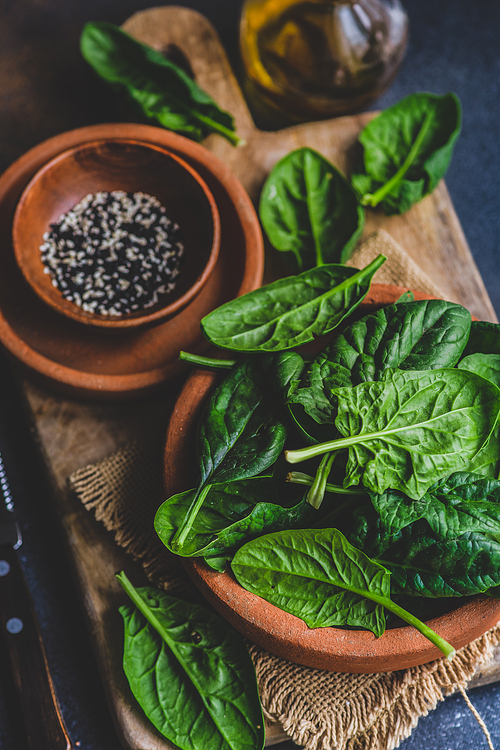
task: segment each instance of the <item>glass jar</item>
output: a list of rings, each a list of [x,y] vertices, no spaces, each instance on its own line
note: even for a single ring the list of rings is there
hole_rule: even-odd
[[[244,86],[251,103],[263,114],[270,114],[286,120],[298,122],[356,112],[366,108],[388,87],[399,69],[407,42],[408,17],[399,0],[245,0],[242,11],[240,30],[240,44],[244,73]]]

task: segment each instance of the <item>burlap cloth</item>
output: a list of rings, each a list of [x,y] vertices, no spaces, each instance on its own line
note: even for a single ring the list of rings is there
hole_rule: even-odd
[[[494,646],[500,643],[500,625],[459,651],[451,662],[443,659],[418,667],[390,673],[356,675],[326,672],[289,663],[250,643],[250,651],[255,664],[262,703],[267,719],[281,722],[289,737],[308,750],[391,750],[410,734],[419,719],[433,709],[444,696],[464,687],[476,671],[492,654]],[[78,470],[68,480],[84,505],[114,534],[116,542],[140,561],[152,583],[178,595],[186,594],[192,585],[177,559],[168,554],[153,530],[153,516],[162,499],[161,477],[162,439],[159,435],[147,444],[130,444],[97,464]],[[361,268],[380,252],[388,256],[388,262],[376,273],[375,282],[396,284],[442,296],[438,288],[387,233],[380,230],[358,247],[349,263]]]

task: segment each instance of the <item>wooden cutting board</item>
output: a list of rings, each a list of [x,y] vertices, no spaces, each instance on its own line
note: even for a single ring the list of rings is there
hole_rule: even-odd
[[[117,570],[124,569],[138,582],[140,575],[137,567],[114,543],[112,538],[67,491],[66,478],[76,469],[99,460],[127,442],[155,429],[164,427],[177,390],[175,386],[159,397],[127,404],[93,405],[70,400],[45,390],[30,379],[25,381],[25,391],[34,416],[40,439],[54,483],[54,501],[85,608],[91,637],[114,719],[124,747],[136,750],[160,750],[170,746],[140,714],[131,695],[121,668],[121,620],[116,608],[125,600],[114,576]],[[301,146],[310,146],[321,152],[345,172],[349,171],[358,133],[372,115],[368,114],[297,126],[276,132],[262,132],[256,129],[214,29],[204,17],[186,8],[170,6],[137,13],[123,27],[138,39],[162,51],[176,46],[189,61],[198,83],[226,109],[235,115],[239,135],[246,139],[246,146],[235,148],[218,136],[209,136],[205,145],[230,166],[246,188],[253,200],[257,201],[262,182],[275,162],[291,150]],[[379,227],[386,229],[441,288],[448,299],[462,303],[479,318],[496,322],[496,316],[468,247],[445,186],[442,182],[434,193],[403,216],[389,218],[372,211],[367,212],[366,234]],[[474,684],[484,684],[500,679],[500,670],[494,659]],[[267,745],[275,744],[285,738],[280,726],[268,727]]]

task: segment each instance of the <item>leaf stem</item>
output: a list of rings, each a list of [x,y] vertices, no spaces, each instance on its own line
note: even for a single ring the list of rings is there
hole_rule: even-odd
[[[374,440],[410,430],[416,429],[426,424],[430,424],[440,417],[432,417],[425,422],[421,422],[371,433],[360,434],[313,445],[302,449],[285,451],[285,457],[288,462],[293,464],[301,462],[320,455],[345,448],[358,443],[365,443]]]
[[[172,641],[167,632],[160,622],[155,616],[151,610],[146,604],[136,589],[122,570],[121,572],[116,574],[116,577],[133,603],[161,636],[170,647],[172,646]]]
[[[179,359],[201,367],[209,367],[221,369],[230,369],[236,364],[236,360],[212,358],[194,354],[188,352],[180,351],[179,355]]]
[[[194,115],[197,119],[210,127],[213,131],[217,131],[227,139],[234,146],[242,146],[246,144],[246,141],[238,137],[235,132],[217,122],[211,118],[205,116],[197,112]]]
[[[415,616],[395,603],[391,600],[380,597],[380,602],[384,607],[392,612],[410,625],[414,627],[441,651],[450,661],[455,653],[455,648],[425,623],[420,620]],[[369,596],[376,601],[377,601],[377,596]]]
[[[430,126],[433,115],[433,110],[429,110],[426,115],[416,139],[405,160],[397,172],[383,185],[373,194],[369,193],[363,195],[360,201],[362,205],[374,207],[378,205],[393,188],[404,176],[412,164]]]
[[[334,453],[326,453],[322,458],[315,477],[306,498],[307,502],[316,509],[319,509],[322,503],[326,489],[326,486],[336,454]]]
[[[190,507],[180,527],[176,532],[171,542],[171,546],[173,550],[180,549],[183,545],[190,531],[198,513],[210,489],[211,485],[207,484],[196,494]]]
[[[292,483],[307,486],[311,486],[315,478],[305,473],[292,471],[287,474],[286,481]],[[334,494],[353,496],[359,496],[365,493],[356,488],[352,489],[346,489],[340,486],[332,484],[327,482],[325,486],[325,491]]]

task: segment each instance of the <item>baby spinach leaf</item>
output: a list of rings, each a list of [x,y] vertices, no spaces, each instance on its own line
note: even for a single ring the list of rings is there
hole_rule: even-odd
[[[237,363],[208,400],[201,417],[197,438],[197,450],[202,482],[221,483],[256,476],[274,463],[281,452],[286,435],[286,427],[279,415],[283,408],[290,383],[300,377],[303,367],[303,360],[296,352],[285,352],[244,358]]]
[[[281,279],[235,299],[221,306],[202,319],[201,324],[205,336],[217,346],[227,349],[250,352],[286,350],[308,342],[332,330],[360,304],[369,290],[372,277],[386,259],[384,255],[380,255],[361,271],[340,265],[326,265],[306,271],[299,275]]]
[[[290,383],[299,378],[303,367],[303,360],[298,354],[290,352],[243,358],[237,363],[207,401],[202,414],[197,436],[197,451],[200,470],[200,482],[189,509],[171,544],[177,549],[182,548],[193,523],[210,489],[210,484],[227,482],[253,477],[264,471],[276,461],[282,451],[287,432],[285,424],[279,413],[284,409],[285,399]]]
[[[228,564],[232,561],[233,554],[228,552],[228,553],[216,556],[206,556],[203,558],[206,564],[213,569],[217,571],[222,573],[226,571]]]
[[[432,598],[470,596],[483,592],[500,583],[500,542],[489,534],[470,532],[444,539],[434,533],[427,521],[418,520],[392,535],[388,532],[369,500],[360,498],[349,516],[344,515],[340,527],[351,544],[361,548],[372,559],[391,571],[391,590],[393,594]]]
[[[260,750],[264,744],[264,725],[253,665],[243,640],[223,619],[194,604],[189,604],[150,587],[135,589],[123,572],[117,576],[135,606],[120,607],[125,627],[124,670],[134,695],[146,715],[162,735],[183,750]]]
[[[347,180],[328,160],[310,148],[300,148],[290,153],[277,163],[267,178],[261,194],[259,211],[262,223],[271,243],[277,250],[292,253],[298,272],[329,263],[346,263],[362,233],[364,222],[364,212],[358,202],[356,194]]]
[[[465,370],[476,373],[482,377],[500,387],[500,354],[487,354],[477,353],[466,356],[459,362],[458,367]]]
[[[500,325],[485,321],[473,321],[468,342],[463,354],[464,357],[477,353],[486,354],[500,354]]]
[[[167,548],[182,556],[218,556],[261,534],[299,526],[314,518],[315,514],[310,505],[303,500],[304,490],[294,491],[289,498],[281,497],[290,486],[283,482],[279,484],[271,477],[257,477],[252,479],[236,481],[225,484],[212,485],[182,546],[172,547],[171,542],[182,523],[192,503],[195,490],[190,490],[171,497],[160,506],[155,517],[155,528],[158,535]],[[284,504],[285,499],[292,500],[292,505]]]
[[[232,569],[238,581],[243,587],[282,609],[301,618],[310,627],[341,626],[345,625],[367,628],[379,636],[385,631],[385,619],[381,599],[390,598],[390,576],[382,566],[372,563],[362,552],[351,546],[338,531],[329,529],[292,531],[284,531],[262,537],[244,545],[233,558]]]
[[[234,119],[230,114],[220,109],[214,100],[205,92],[179,67],[152,48],[140,43],[116,26],[106,22],[92,22],[86,24],[82,33],[80,43],[82,55],[100,77],[126,98],[148,118],[156,121],[164,127],[180,133],[196,141],[201,141],[211,133],[218,133],[235,145],[241,142],[235,133]]]
[[[442,96],[429,93],[417,93],[407,97],[383,112],[369,123],[362,132],[359,139],[364,148],[364,172],[352,176],[352,184],[360,195],[362,205],[376,206],[381,204],[386,214],[401,214],[432,191],[446,172],[452,157],[453,148],[461,129],[461,107],[458,99],[452,92]]]
[[[353,388],[339,388],[332,391],[338,400],[338,415],[335,422],[337,430],[346,437],[295,451],[287,451],[285,455],[291,464],[328,452],[348,448],[349,452],[344,487],[363,483],[367,489],[380,494],[389,488],[400,490],[413,499],[419,499],[434,482],[454,471],[465,469],[487,440],[495,425],[500,409],[500,392],[497,387],[475,374],[456,369],[420,371],[387,370],[384,381],[363,383]]]
[[[487,476],[498,478],[500,471],[500,423],[497,424],[486,444],[472,461],[468,468],[472,471],[476,471]],[[478,352],[465,357],[459,362],[458,368],[477,373],[500,388],[500,354],[494,353],[483,354]],[[498,344],[500,349],[500,339],[497,332],[488,327],[493,326],[500,330],[500,326],[493,324],[487,324],[488,328],[482,329],[481,342],[485,348],[494,348]],[[495,334],[490,338],[491,333]]]
[[[319,353],[289,400],[294,418],[302,425],[305,420],[300,406],[307,415],[319,424],[331,424],[335,419],[337,408],[333,390],[338,387],[357,385],[364,382],[380,380],[388,368],[397,368],[405,370],[419,370],[440,369],[456,365],[468,340],[471,324],[471,314],[462,306],[441,300],[425,300],[413,302],[403,302],[383,308],[366,316],[350,325]],[[320,437],[321,433],[308,422],[306,431]]]
[[[478,453],[467,465],[468,470],[490,478],[499,479],[500,467],[500,421],[498,421],[488,440]]]
[[[341,626],[364,627],[380,637],[385,629],[384,607],[397,614],[422,632],[449,656],[454,649],[429,628],[390,600],[390,577],[387,570],[350,544],[337,529],[281,531],[251,541],[238,550],[232,562],[232,570],[242,586],[280,608],[303,619],[309,627]]]
[[[383,494],[369,493],[373,504],[389,534],[393,535],[416,520],[424,519],[428,522],[436,538],[451,539],[467,532],[476,532],[500,536],[500,482],[469,472],[456,472],[449,477],[440,480],[435,484],[418,500],[412,500],[402,493],[388,488]]]

